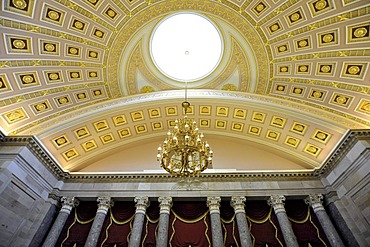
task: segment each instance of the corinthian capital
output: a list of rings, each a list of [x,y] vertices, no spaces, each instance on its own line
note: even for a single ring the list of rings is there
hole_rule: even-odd
[[[61,211],[65,212],[69,214],[71,212],[72,208],[78,206],[79,202],[75,197],[63,197],[62,196],[61,201],[62,206]]]
[[[314,212],[322,210],[325,210],[322,204],[323,196],[322,194],[311,194],[305,198],[305,203],[309,205],[313,208]]]
[[[284,212],[285,212],[284,204],[285,198],[285,196],[281,195],[273,195],[268,199],[267,203],[274,208],[275,213]]]
[[[246,197],[242,196],[233,196],[231,199],[230,204],[234,209],[235,213],[237,213],[241,212],[245,213],[245,209],[244,208],[245,204],[244,204],[246,200]]]
[[[216,213],[220,213],[220,208],[219,210],[221,199],[221,197],[218,197],[214,196],[212,197],[208,197],[207,200],[207,206],[208,206],[210,210],[210,214]]]
[[[108,212],[109,208],[113,206],[114,205],[114,201],[110,198],[112,197],[103,196],[105,197],[98,197],[97,200],[98,204],[98,208],[97,212],[100,212],[106,214]]]
[[[159,197],[158,200],[160,204],[160,213],[163,213],[170,214],[170,210],[172,206],[172,197]]]
[[[135,197],[134,200],[136,204],[136,212],[134,213],[140,213],[145,214],[147,207],[149,207],[150,203],[149,198],[144,196],[139,196],[141,197]]]

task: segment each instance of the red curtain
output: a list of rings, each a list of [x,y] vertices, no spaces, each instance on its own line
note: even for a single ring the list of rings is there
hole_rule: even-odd
[[[278,221],[271,207],[267,203],[264,199],[263,201],[247,201],[245,209],[246,209],[246,213],[249,224],[250,230],[252,236],[253,246],[258,247],[266,247],[266,243],[270,247],[281,247],[285,246],[285,245]]]
[[[285,208],[288,216],[291,222],[293,230],[296,236],[299,246],[305,247],[309,246],[309,244],[313,247],[321,247],[330,246],[321,226],[318,220],[311,207],[305,204],[303,200],[287,200],[285,204]]]
[[[211,246],[211,228],[208,208],[205,202],[187,202],[175,201],[171,210],[170,218],[169,241],[169,247],[189,247],[189,245],[193,247],[204,247]]]
[[[237,223],[235,216],[234,210],[230,204],[230,201],[221,201],[220,214],[223,234],[224,246],[227,247],[236,247],[240,246],[240,241]]]
[[[97,209],[97,202],[88,202],[81,201],[77,207],[72,210],[66,222],[57,242],[55,246],[61,246],[65,247],[74,246],[84,246],[86,240],[90,229],[92,225]]]
[[[129,235],[130,235],[132,228],[133,221],[135,213],[135,206],[134,202],[115,201],[114,206],[110,209],[104,222],[97,246],[111,247],[115,246],[120,247],[124,247],[128,246]]]
[[[143,229],[142,233],[141,238],[142,247],[155,247],[156,241],[156,233],[159,221],[159,203],[156,201],[152,201],[146,211],[146,212]]]

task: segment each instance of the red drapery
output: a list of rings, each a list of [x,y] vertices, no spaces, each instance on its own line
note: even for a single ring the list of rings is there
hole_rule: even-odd
[[[159,219],[159,203],[156,201],[152,201],[146,211],[146,215],[145,218],[144,223],[141,240],[142,246],[143,247],[154,247],[156,243],[156,235]]]
[[[204,247],[211,246],[211,227],[209,211],[205,201],[175,201],[171,210],[169,226],[169,247]],[[278,221],[272,208],[264,201],[246,201],[246,215],[254,246],[259,247],[280,247],[285,245]],[[325,247],[330,245],[318,220],[312,209],[301,200],[286,200],[285,208],[300,247],[306,247],[310,245],[314,247]],[[135,202],[116,201],[113,207],[109,210],[104,222],[97,246],[112,247],[127,247],[135,214]],[[97,210],[97,204],[94,200],[89,202],[81,201],[78,207],[74,208],[68,218],[57,242],[56,246],[84,246],[86,240]],[[229,201],[221,201],[220,212],[224,243],[228,247],[241,246],[234,211]],[[142,247],[148,247],[155,246],[157,229],[159,220],[159,202],[152,201],[146,212],[142,235]]]
[[[120,247],[127,247],[128,245],[129,238],[132,228],[133,221],[135,214],[135,203],[133,202],[115,201],[114,206],[110,209],[103,225],[101,233],[98,242],[98,246],[111,247],[115,246]]]
[[[93,222],[97,209],[97,202],[89,202],[81,201],[78,206],[72,210],[66,222],[57,242],[55,246],[61,246],[65,247],[74,246],[79,247],[84,245]]]
[[[234,210],[231,206],[229,201],[221,201],[220,213],[222,226],[224,245],[226,247],[239,247],[240,245],[240,241],[237,223]]]
[[[305,247],[309,246],[309,244],[313,247],[323,247],[330,246],[321,226],[316,216],[313,211],[309,206],[305,204],[303,200],[287,200],[285,204],[285,208],[290,221],[291,221],[292,227],[297,239],[299,246]]]
[[[265,247],[267,243],[268,247],[281,247],[285,245],[277,219],[271,207],[267,203],[267,201],[247,201],[245,209],[246,209],[246,213],[249,224],[252,240],[255,247]]]
[[[189,247],[189,245],[193,247],[204,247],[211,246],[211,228],[208,208],[205,202],[185,202],[175,201],[171,210],[170,218],[169,241],[169,247]]]

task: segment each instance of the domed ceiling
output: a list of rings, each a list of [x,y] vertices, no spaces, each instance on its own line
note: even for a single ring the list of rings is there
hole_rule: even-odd
[[[4,0],[1,7],[0,24],[1,39],[0,54],[0,123],[2,132],[8,136],[34,135],[63,169],[78,172],[159,170],[156,160],[156,148],[165,138],[167,130],[173,127],[175,119],[183,116],[181,103],[184,99],[184,82],[169,78],[156,67],[151,55],[151,38],[158,24],[170,16],[180,13],[194,13],[208,19],[217,28],[222,40],[223,52],[217,67],[205,77],[187,82],[191,111],[188,116],[195,119],[215,152],[213,169],[260,170],[312,170],[321,166],[349,129],[369,129],[370,125],[370,26],[370,1],[340,0],[285,1],[281,0],[160,1],[124,0]],[[259,160],[271,164],[266,166],[259,165]]]

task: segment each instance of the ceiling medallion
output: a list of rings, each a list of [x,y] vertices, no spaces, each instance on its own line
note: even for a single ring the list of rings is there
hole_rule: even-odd
[[[175,121],[175,125],[173,129],[168,131],[167,136],[163,144],[158,147],[157,161],[159,161],[161,167],[174,176],[187,177],[199,174],[209,167],[212,164],[213,152],[207,142],[203,140],[204,135],[199,130],[196,123],[193,119],[189,119],[186,115],[190,107],[190,104],[187,100],[187,86],[185,86],[185,101],[181,103],[185,115],[183,119],[178,119]]]

